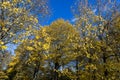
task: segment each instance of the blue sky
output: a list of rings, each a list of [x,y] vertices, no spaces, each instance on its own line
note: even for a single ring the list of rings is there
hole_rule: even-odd
[[[43,25],[48,25],[52,22],[60,18],[64,18],[62,19],[67,20],[71,21],[74,17],[74,16],[71,10],[71,6],[74,5],[74,4],[76,0],[49,0],[49,5],[51,12],[51,13],[50,17],[46,19],[43,23]]]
[[[71,9],[71,6],[73,6],[77,0],[48,0],[49,2],[49,6],[51,13],[50,15],[52,16],[46,18],[45,21],[42,22],[43,27],[45,25],[51,25],[49,24],[56,20],[62,18],[62,19],[70,21],[70,22],[75,21],[76,17],[75,19]],[[13,49],[17,48],[13,45],[8,45],[10,46],[9,51],[10,49],[13,53]],[[93,0],[89,1],[93,4],[95,4],[95,0]],[[96,9],[92,10],[95,12],[96,12]],[[120,0],[116,0],[119,2]]]
[[[50,17],[46,17],[45,21],[42,22],[43,27],[45,25],[51,25],[49,24],[56,20],[61,18],[65,20],[69,20],[71,22],[74,18],[74,16],[71,10],[71,6],[74,5],[74,4],[76,0],[49,0],[49,7],[51,11],[51,13]],[[11,44],[8,44],[9,48],[7,49],[9,50],[13,53],[14,53],[14,49],[16,49],[16,46]]]

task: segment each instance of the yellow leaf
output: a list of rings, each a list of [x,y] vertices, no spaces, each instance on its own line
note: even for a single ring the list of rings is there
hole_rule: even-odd
[[[86,56],[89,58],[90,58],[90,54],[88,52]]]
[[[37,34],[36,37],[36,39],[39,39],[40,38]]]
[[[47,42],[50,42],[51,40],[50,36],[49,38],[48,36],[46,39]]]
[[[31,1],[32,0],[28,0],[26,1],[30,3]]]
[[[43,47],[45,50],[49,49],[49,44],[45,43],[43,46]]]
[[[28,45],[27,50],[31,50],[29,51],[34,50],[34,48],[29,46]]]
[[[1,46],[1,47],[3,50],[7,48],[7,46]]]
[[[3,46],[4,42],[0,41],[0,42],[0,46],[2,44]]]

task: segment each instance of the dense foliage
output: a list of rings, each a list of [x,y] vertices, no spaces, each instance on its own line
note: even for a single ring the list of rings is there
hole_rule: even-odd
[[[94,8],[89,1],[85,0],[78,0],[77,4],[73,6],[76,20],[74,24],[72,24],[68,21],[62,20],[64,19],[59,19],[51,23],[50,25],[41,27],[39,26],[39,22],[37,18],[37,14],[41,15],[48,14],[47,9],[48,11],[46,0],[1,0],[0,3],[0,60],[0,80],[120,80],[120,20],[119,5],[119,1],[115,0],[114,1],[108,0],[95,0],[96,2]],[[14,54],[16,55],[11,55],[7,48],[6,44],[18,44],[17,48]],[[105,8],[107,10],[101,10]],[[112,7],[112,9],[108,8]]]

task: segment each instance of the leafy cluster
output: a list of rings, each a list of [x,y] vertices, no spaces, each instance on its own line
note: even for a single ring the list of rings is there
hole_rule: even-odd
[[[33,35],[31,35],[35,38],[31,39],[32,40],[29,39],[25,41],[18,47],[16,51],[16,55],[13,60],[9,65],[8,72],[7,72],[12,79],[13,80],[22,79],[37,80],[41,80],[45,79],[50,80],[73,80],[81,80],[79,79],[86,80],[90,79],[93,80],[103,80],[101,79],[109,80],[107,79],[114,80],[119,80],[120,75],[119,77],[120,70],[119,66],[120,66],[119,62],[120,58],[119,49],[119,26],[117,24],[112,26],[106,31],[104,33],[103,28],[105,24],[103,21],[101,28],[91,25],[93,24],[88,22],[90,21],[85,21],[81,19],[80,19],[76,25],[76,27],[71,25],[71,24],[63,20],[58,20],[54,22],[49,26],[42,27],[40,30],[35,30]],[[82,27],[82,22],[83,22],[87,23],[83,26]],[[96,18],[98,16],[92,16]],[[87,16],[85,20],[88,20]],[[118,16],[118,18],[116,20],[120,18]],[[97,31],[101,30],[100,31],[100,32]],[[111,38],[115,37],[114,38],[114,39]]]
[[[37,13],[39,8],[40,9],[41,15],[47,12],[47,7],[44,1],[45,0],[7,0],[0,2],[0,6],[2,15],[0,19],[0,56],[0,80],[120,80],[120,24],[120,20],[119,9],[113,7],[118,6],[114,1],[108,0],[103,1],[99,0],[94,0],[99,3],[95,5],[95,11],[91,9],[93,9],[87,0],[79,0],[76,10],[75,15],[77,19],[75,24],[71,24],[67,21],[62,20],[64,19],[59,19],[51,23],[49,26],[39,27],[38,19],[34,15],[33,11]],[[15,55],[11,57],[6,49],[6,44],[10,43],[16,43],[19,45],[15,51]],[[102,2],[105,5],[110,5],[108,8],[106,7],[107,11],[102,11],[101,8],[103,6]],[[37,10],[36,8],[38,3],[36,2],[41,2]],[[113,8],[109,11],[109,7]],[[108,1],[108,3],[105,2]]]

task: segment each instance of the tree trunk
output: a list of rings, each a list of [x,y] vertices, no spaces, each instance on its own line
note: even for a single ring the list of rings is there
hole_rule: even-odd
[[[40,63],[38,62],[36,62],[36,67],[34,68],[33,79],[34,80],[36,80],[37,74],[39,71]]]
[[[106,57],[105,53],[103,53],[103,57],[104,69],[104,78],[106,78],[103,80],[107,80],[106,79],[108,80],[107,78],[108,74],[108,72],[106,68]],[[104,49],[103,51],[105,51]]]
[[[58,73],[59,72],[55,71],[59,69],[59,63],[57,61],[55,64],[54,70],[55,68],[54,75],[54,79],[52,80],[58,80]]]
[[[79,75],[78,72],[79,70],[78,63],[79,65],[78,58],[76,58],[76,73],[77,79],[75,80],[79,80]]]

